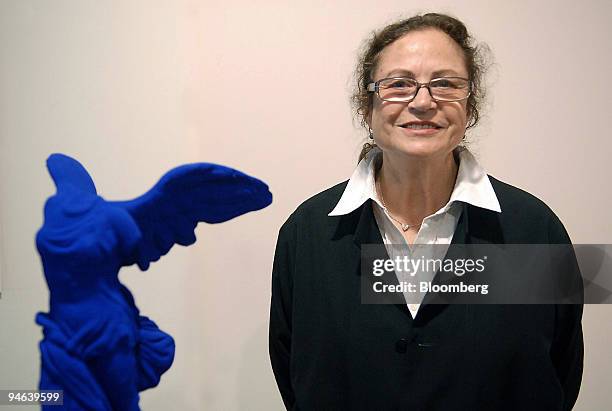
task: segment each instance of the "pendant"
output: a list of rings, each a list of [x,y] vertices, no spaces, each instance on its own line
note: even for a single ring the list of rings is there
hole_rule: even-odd
[[[408,224],[404,224],[400,223],[401,225],[401,229],[405,232],[411,228],[412,227]]]

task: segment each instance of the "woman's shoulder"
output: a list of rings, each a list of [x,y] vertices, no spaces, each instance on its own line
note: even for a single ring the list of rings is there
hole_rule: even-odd
[[[302,202],[288,218],[285,222],[283,227],[302,224],[306,224],[313,226],[323,224],[331,219],[328,215],[334,208],[340,199],[346,187],[348,179],[335,185],[323,191],[316,194]]]
[[[502,181],[490,175],[488,175],[490,181],[500,204],[502,212],[509,211],[518,211],[522,213],[537,214],[541,216],[554,216],[554,212],[544,201],[532,194],[522,189]]]
[[[553,210],[544,201],[532,194],[522,189],[502,181],[489,175],[489,179],[500,204],[501,212],[499,216],[501,222],[509,231],[518,230],[522,231],[527,230],[532,233],[542,232],[547,234],[548,242],[568,242],[569,238],[563,224]]]
[[[301,203],[292,214],[291,216],[301,216],[306,215],[310,217],[321,215],[327,216],[334,208],[340,199],[346,187],[348,179],[322,191],[312,196]]]
[[[326,215],[330,213],[336,205],[344,192],[348,182],[348,180],[346,180],[337,184],[318,193],[307,199],[298,206],[295,212],[298,213],[310,213],[314,212],[317,213],[321,212]]]

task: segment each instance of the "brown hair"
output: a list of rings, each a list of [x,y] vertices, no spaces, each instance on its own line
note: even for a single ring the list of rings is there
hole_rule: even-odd
[[[483,44],[476,45],[462,22],[448,15],[435,13],[429,13],[422,15],[418,15],[393,23],[374,33],[365,44],[359,58],[355,73],[356,83],[351,98],[355,113],[360,119],[361,126],[368,128],[366,120],[371,113],[373,105],[374,93],[367,92],[367,85],[374,81],[373,75],[376,70],[380,56],[384,48],[409,32],[429,28],[441,30],[454,40],[462,48],[471,85],[471,93],[467,100],[467,110],[469,118],[467,129],[474,127],[478,122],[481,116],[481,108],[485,93],[483,81],[483,77],[487,67],[485,55],[488,50],[487,46]],[[365,157],[368,151],[376,145],[366,143],[360,155],[359,160]]]

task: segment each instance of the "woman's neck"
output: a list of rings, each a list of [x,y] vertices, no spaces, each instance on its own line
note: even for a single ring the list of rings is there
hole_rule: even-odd
[[[383,151],[382,164],[376,177],[379,194],[384,200],[385,205],[391,214],[405,223],[412,224],[418,224],[426,217],[434,213],[444,206],[449,200],[455,184],[458,168],[452,152],[441,158],[415,158],[409,159],[386,155]]]

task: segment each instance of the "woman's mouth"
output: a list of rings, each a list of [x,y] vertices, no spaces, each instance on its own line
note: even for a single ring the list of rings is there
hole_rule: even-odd
[[[439,130],[443,128],[436,123],[427,121],[414,121],[397,125],[401,128],[407,133],[415,135],[428,135],[436,133]]]

